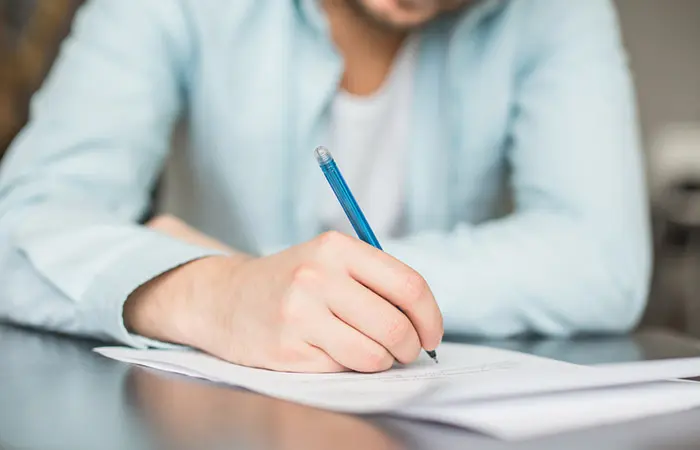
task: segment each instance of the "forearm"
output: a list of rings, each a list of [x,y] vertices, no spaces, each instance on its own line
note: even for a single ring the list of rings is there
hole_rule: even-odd
[[[443,309],[447,331],[492,336],[509,336],[530,331],[550,335],[567,335],[580,332],[619,332],[629,330],[637,321],[645,304],[651,261],[649,220],[642,156],[633,90],[613,4],[610,0],[595,0],[573,4],[552,0],[512,2],[512,8],[523,8],[521,36],[524,53],[514,80],[512,114],[503,147],[515,209],[513,216],[483,224],[462,224],[450,232],[429,232],[398,242],[384,244],[388,251],[424,274]]]
[[[4,205],[8,206],[0,221],[0,263],[4,280],[0,285],[0,316],[15,322],[72,334],[84,335],[118,341],[131,345],[139,345],[126,329],[122,321],[122,309],[127,297],[140,286],[161,274],[194,260],[223,253],[218,250],[191,244],[123,220],[104,211],[54,206],[50,204],[37,204],[31,207],[11,207],[13,196],[6,196]]]
[[[531,332],[547,335],[567,335],[584,332],[622,332],[635,325],[645,305],[651,259],[648,236],[642,225],[615,233],[555,214],[514,215],[501,221],[479,226],[461,226],[451,234],[429,233],[386,244],[387,251],[411,266],[425,277],[433,290],[444,314],[446,332],[495,337],[511,336]]]

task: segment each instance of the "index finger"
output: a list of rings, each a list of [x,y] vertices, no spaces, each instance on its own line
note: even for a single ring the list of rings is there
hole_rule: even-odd
[[[418,333],[423,348],[427,350],[434,350],[440,343],[444,332],[442,314],[430,288],[425,279],[417,272],[392,256],[357,239],[349,238],[342,251],[344,266],[350,276],[368,288],[400,309],[409,319]]]

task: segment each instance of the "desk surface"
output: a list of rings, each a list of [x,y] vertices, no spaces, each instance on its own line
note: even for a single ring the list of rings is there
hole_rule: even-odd
[[[270,399],[254,394],[211,384],[148,371],[108,360],[90,351],[94,344],[0,325],[0,450],[113,450],[188,449],[305,449],[404,449],[408,450],[459,449],[576,449],[617,450],[688,449],[700,447],[700,410],[648,419],[641,421],[565,434],[522,443],[507,443],[453,428],[384,418],[367,419],[330,413]],[[700,342],[661,331],[646,331],[630,337],[596,338],[567,341],[491,342],[487,344],[583,364],[668,358],[700,355]]]

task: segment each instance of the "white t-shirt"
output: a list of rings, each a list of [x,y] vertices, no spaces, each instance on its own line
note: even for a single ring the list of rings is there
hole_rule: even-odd
[[[391,72],[379,91],[368,97],[356,96],[342,90],[338,92],[331,106],[327,141],[327,145],[344,177],[377,237],[395,237],[401,230],[404,200],[404,178],[411,113],[411,106],[417,49],[417,39],[409,38],[398,55]],[[323,229],[331,229],[354,235],[354,231],[337,200],[327,185],[319,188],[322,193],[320,200],[319,218]]]

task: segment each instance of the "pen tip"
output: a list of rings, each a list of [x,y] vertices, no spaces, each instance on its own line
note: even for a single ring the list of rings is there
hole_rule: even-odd
[[[317,161],[320,165],[325,164],[333,160],[332,154],[330,152],[326,147],[320,146],[314,150],[314,154]]]
[[[426,352],[430,358],[434,360],[437,365],[438,361],[437,355],[435,351],[426,351]]]

